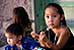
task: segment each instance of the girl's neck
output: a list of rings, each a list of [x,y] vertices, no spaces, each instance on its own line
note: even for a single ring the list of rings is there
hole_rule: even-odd
[[[52,28],[51,29],[55,34],[57,36],[58,36],[60,31],[61,27],[59,25],[58,27]],[[58,35],[57,35],[57,34],[58,34]]]

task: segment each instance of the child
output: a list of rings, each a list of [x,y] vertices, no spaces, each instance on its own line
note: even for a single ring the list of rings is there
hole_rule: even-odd
[[[66,23],[63,10],[61,6],[55,3],[50,3],[45,7],[44,11],[43,15],[44,13],[44,16],[45,22],[47,26],[46,31],[39,32],[41,33],[39,35],[34,32],[31,32],[32,37],[37,39],[41,45],[43,47],[48,48],[54,50],[59,50],[66,49],[70,48],[70,49],[74,47],[71,45],[74,45],[74,38],[71,32]]]
[[[23,29],[21,25],[19,24],[12,24],[9,26],[8,27],[6,30],[5,35],[6,36],[8,45],[5,47],[5,50],[35,50],[33,49],[39,46],[39,43],[28,37],[23,37]]]
[[[26,11],[22,6],[17,6],[19,7],[15,7],[13,10],[13,15],[12,20],[13,18],[13,23],[18,23],[22,25],[24,29],[24,33],[23,36],[30,36],[31,30],[32,32],[31,24],[32,24]]]

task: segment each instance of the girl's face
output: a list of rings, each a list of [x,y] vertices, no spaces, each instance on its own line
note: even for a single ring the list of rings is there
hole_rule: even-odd
[[[19,42],[19,37],[18,37],[15,35],[8,32],[6,33],[5,34],[5,35],[7,39],[7,43],[12,46],[16,44],[17,44],[18,40]]]
[[[51,6],[51,7],[46,8],[45,10],[45,14],[44,15],[45,21],[48,27],[51,28],[55,28],[59,26],[60,24],[60,20],[61,20],[59,12],[58,14],[58,9],[56,9],[56,8]]]

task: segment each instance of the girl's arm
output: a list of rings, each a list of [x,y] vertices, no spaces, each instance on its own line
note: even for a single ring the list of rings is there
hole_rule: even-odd
[[[54,50],[58,50],[63,48],[67,41],[70,35],[70,33],[68,29],[69,28],[63,27],[65,28],[61,28],[59,38],[58,36],[58,40],[56,44],[54,44],[50,41],[48,39],[44,32],[41,32],[39,36],[38,34],[37,37],[36,37],[39,42],[40,43],[42,47],[50,48]]]
[[[63,27],[65,28],[61,28],[60,32],[61,32],[59,37],[55,48],[60,49],[64,47],[70,36],[70,33],[67,27]]]
[[[52,43],[49,43],[51,42],[47,40],[45,43],[47,47],[53,49],[54,50],[58,50],[63,48],[67,41],[70,35],[70,33],[68,29],[66,28],[62,28],[60,32],[61,32],[58,38],[58,40],[56,44],[56,45]]]

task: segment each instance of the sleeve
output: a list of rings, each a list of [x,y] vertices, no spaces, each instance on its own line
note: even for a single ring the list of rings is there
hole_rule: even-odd
[[[5,47],[5,50],[11,50],[11,47],[9,45]]]
[[[15,50],[18,50],[16,46],[15,45],[13,46],[7,45],[5,48],[5,50],[13,50],[11,49]]]
[[[34,40],[29,37],[27,37],[26,40],[29,45],[31,50],[32,50],[36,47],[39,47],[41,45],[36,41]]]

